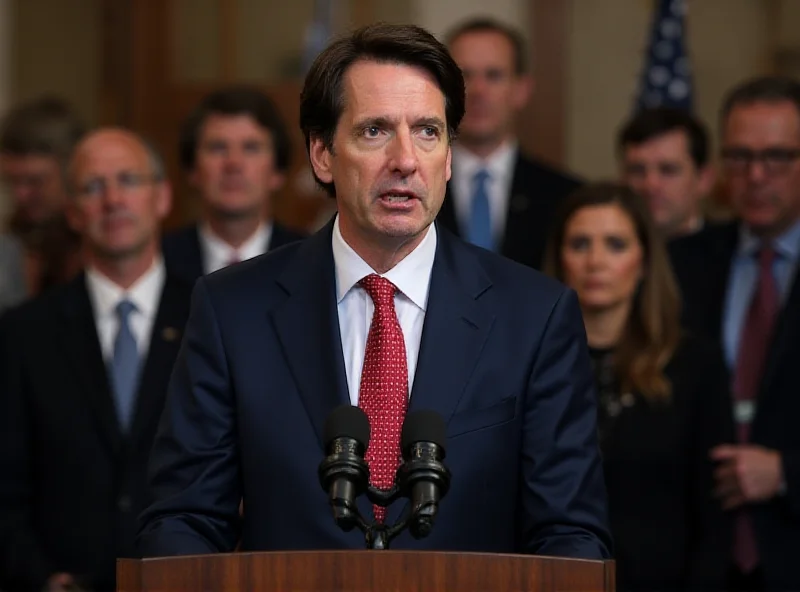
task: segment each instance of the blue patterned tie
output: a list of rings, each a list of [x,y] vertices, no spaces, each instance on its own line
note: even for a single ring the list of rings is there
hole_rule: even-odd
[[[126,299],[118,303],[116,310],[119,322],[119,330],[116,336],[110,370],[113,391],[120,424],[123,432],[127,432],[131,423],[138,384],[139,360],[136,342],[130,328],[129,319],[131,312],[136,310],[135,305]]]
[[[473,178],[473,194],[471,204],[467,237],[468,241],[478,246],[491,250],[495,247],[492,235],[492,229],[489,197],[487,187],[487,182],[490,176],[488,172],[482,169],[475,174]]]

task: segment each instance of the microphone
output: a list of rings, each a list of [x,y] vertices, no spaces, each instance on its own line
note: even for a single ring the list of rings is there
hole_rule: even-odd
[[[451,476],[450,472],[442,462],[445,456],[446,425],[441,416],[433,411],[421,410],[407,414],[401,434],[401,447],[404,461],[397,473],[397,480],[401,489],[411,502],[411,513],[408,524],[409,531],[415,539],[427,537],[431,532],[438,509],[439,502],[449,490]]]
[[[319,466],[318,473],[321,485],[328,495],[336,524],[345,531],[349,531],[358,524],[360,518],[355,502],[356,498],[367,490],[369,479],[369,469],[364,457],[370,436],[370,426],[367,416],[360,408],[350,405],[344,405],[335,409],[327,418],[324,428],[324,439],[327,456]]]

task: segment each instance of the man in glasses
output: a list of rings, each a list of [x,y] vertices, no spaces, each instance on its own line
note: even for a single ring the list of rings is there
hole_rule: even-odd
[[[171,194],[160,157],[137,136],[125,130],[107,129],[93,132],[78,144],[67,171],[67,220],[80,237],[86,271],[69,283],[6,314],[0,325],[0,578],[0,588],[11,590],[62,590],[76,587],[98,591],[115,589],[115,558],[133,556],[138,514],[145,504],[146,464],[189,306],[191,287],[169,276],[161,259],[159,226],[171,208]]]
[[[795,566],[795,554],[786,552],[800,542],[800,377],[800,284],[796,272],[800,255],[800,83],[792,79],[773,77],[749,80],[729,92],[721,113],[721,147],[722,167],[736,221],[674,242],[671,246],[674,266],[684,295],[685,322],[689,328],[720,340],[731,372],[733,414],[738,428],[738,441],[709,452],[717,467],[714,493],[720,504],[733,514],[735,526],[731,552],[730,590],[777,590],[800,589],[800,576]]]

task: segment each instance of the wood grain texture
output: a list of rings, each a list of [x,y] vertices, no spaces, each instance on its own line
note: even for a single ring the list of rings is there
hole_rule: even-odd
[[[119,592],[190,591],[285,591],[366,592],[370,591],[435,592],[443,591],[474,592],[502,591],[571,592],[607,592],[614,589],[613,562],[591,561],[517,555],[429,552],[379,551],[326,551],[318,552],[243,553],[130,560],[118,560],[118,588]]]

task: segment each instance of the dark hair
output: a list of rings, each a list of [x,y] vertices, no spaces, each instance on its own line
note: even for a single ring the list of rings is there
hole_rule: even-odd
[[[627,146],[634,145],[639,145],[674,131],[683,131],[686,135],[690,157],[698,169],[708,164],[710,155],[709,142],[709,136],[706,128],[700,121],[685,110],[667,107],[658,107],[643,110],[634,115],[622,128],[618,136],[618,150],[622,153]]]
[[[16,105],[6,114],[0,127],[0,152],[18,156],[39,155],[51,156],[58,159],[63,168],[75,146],[87,130],[85,122],[68,102],[58,97],[47,95]]]
[[[674,353],[680,338],[680,296],[663,241],[654,223],[644,200],[623,185],[607,182],[599,182],[580,187],[562,202],[552,222],[545,257],[545,271],[563,282],[564,274],[561,252],[568,224],[575,213],[586,207],[616,204],[631,218],[643,251],[643,277],[634,299],[633,306],[621,339],[615,348],[614,363],[616,374],[623,392],[635,391],[652,400],[662,400],[670,397],[671,386],[663,371]]]
[[[732,88],[724,98],[721,114],[721,122],[723,126],[732,110],[738,106],[756,103],[768,103],[791,102],[800,116],[800,82],[792,78],[783,76],[766,76],[749,79]]]
[[[445,39],[448,46],[452,47],[453,43],[461,36],[472,33],[496,33],[505,37],[512,47],[515,73],[519,75],[523,74],[527,68],[526,49],[525,42],[521,34],[515,29],[494,19],[487,17],[475,17],[461,23],[451,30],[445,35]]]
[[[288,169],[290,163],[291,143],[285,124],[274,102],[257,88],[246,86],[237,86],[220,89],[206,96],[185,121],[181,129],[179,141],[179,155],[181,166],[187,171],[194,170],[200,133],[207,118],[213,115],[233,116],[242,115],[249,115],[262,127],[271,133],[274,148],[276,168],[281,171]]]
[[[358,61],[405,64],[422,68],[434,77],[445,98],[445,112],[449,140],[454,139],[465,110],[465,87],[461,71],[443,44],[423,28],[413,25],[377,23],[360,28],[351,34],[335,41],[316,57],[308,73],[301,93],[300,122],[308,152],[312,138],[319,137],[328,149],[332,150],[335,131],[344,108],[343,81],[350,66]],[[333,183],[323,183],[317,178],[317,182],[332,196],[336,195]]]

